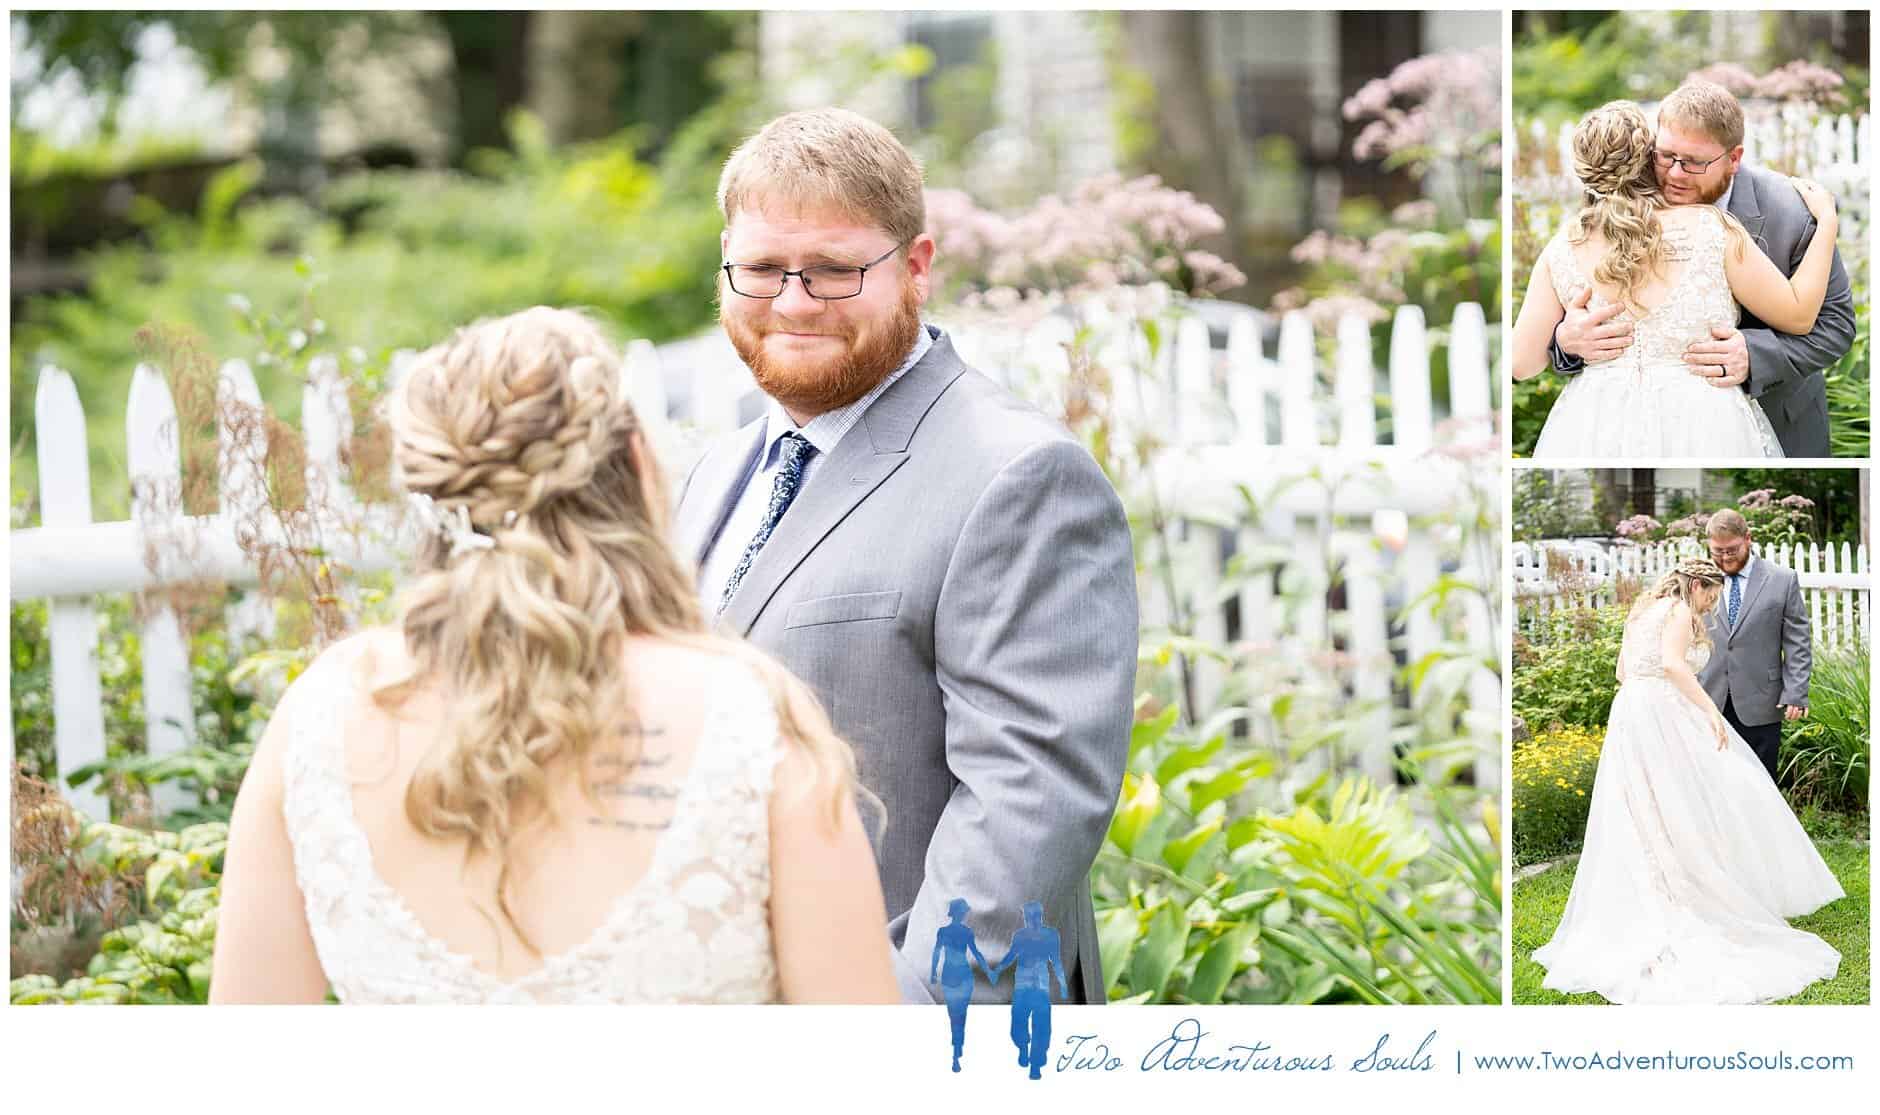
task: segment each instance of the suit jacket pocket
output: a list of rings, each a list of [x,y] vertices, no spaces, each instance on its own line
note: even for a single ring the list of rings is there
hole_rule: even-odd
[[[792,628],[880,619],[890,619],[896,616],[901,593],[897,591],[849,594],[798,601],[790,606],[785,617],[785,628]]]

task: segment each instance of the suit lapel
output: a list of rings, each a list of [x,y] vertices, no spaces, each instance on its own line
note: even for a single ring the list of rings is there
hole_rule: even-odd
[[[1736,625],[1731,631],[1732,642],[1736,633],[1746,626],[1745,622],[1761,589],[1768,578],[1765,568],[1766,560],[1759,558],[1753,564],[1744,584]]]
[[[1752,240],[1767,254],[1770,249],[1762,234],[1764,220],[1754,176],[1740,170],[1735,180],[1736,186],[1731,195],[1728,211],[1740,221]]]
[[[700,461],[689,482],[674,525],[674,539],[679,553],[696,566],[703,566],[706,548],[729,514],[756,455],[762,446],[765,420],[761,418],[739,430],[737,438],[724,442]]]
[[[825,461],[816,466],[811,478],[753,561],[720,622],[740,635],[746,635],[781,585],[837,525],[908,459],[911,439],[917,424],[938,398],[965,369],[944,335],[938,337],[925,357],[877,398]]]

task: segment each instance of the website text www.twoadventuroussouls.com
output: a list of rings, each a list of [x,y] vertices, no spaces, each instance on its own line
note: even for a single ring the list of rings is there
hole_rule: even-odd
[[[1740,1072],[1773,1071],[1852,1071],[1856,1067],[1853,1055],[1795,1055],[1783,1050],[1756,1052],[1743,1050],[1709,1053],[1683,1053],[1671,1050],[1649,1053],[1629,1053],[1620,1048],[1608,1051],[1570,1052],[1543,1050],[1529,1054],[1472,1054],[1466,1059],[1477,1072]],[[1458,1072],[1463,1068],[1464,1054],[1457,1052]]]

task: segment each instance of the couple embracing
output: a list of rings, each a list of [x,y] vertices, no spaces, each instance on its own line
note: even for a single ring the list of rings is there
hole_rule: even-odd
[[[1692,79],[1661,101],[1655,124],[1633,102],[1612,102],[1584,117],[1572,135],[1573,170],[1584,192],[1584,206],[1568,217],[1535,264],[1511,342],[1513,374],[1520,381],[1550,370],[1568,378],[1538,437],[1535,458],[1662,458],[1827,457],[1830,445],[1824,371],[1850,349],[1856,333],[1851,287],[1834,245],[1838,224],[1834,200],[1821,186],[1744,163],[1744,117],[1736,98],[1720,86]]]
[[[397,627],[364,632],[325,651],[286,692],[255,755],[232,817],[211,991],[214,1001],[367,1002],[934,1002],[920,959],[959,896],[1011,933],[1030,898],[1062,933],[1068,998],[1103,1001],[1088,874],[1117,799],[1132,716],[1138,606],[1124,508],[1094,460],[1064,429],[963,364],[945,333],[921,322],[934,256],[918,164],[888,130],[848,112],[824,109],[779,117],[732,153],[721,180],[720,322],[771,403],[765,416],[713,445],[682,483],[676,514],[638,418],[621,395],[618,350],[583,316],[543,307],[471,326],[419,357],[388,401],[397,477],[418,511],[421,539]]]

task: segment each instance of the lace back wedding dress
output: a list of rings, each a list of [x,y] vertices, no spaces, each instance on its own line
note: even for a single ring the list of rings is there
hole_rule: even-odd
[[[401,897],[377,872],[366,833],[355,818],[337,712],[359,702],[350,657],[328,653],[301,677],[301,708],[327,710],[328,715],[297,717],[284,765],[284,812],[309,925],[321,965],[337,997],[345,1003],[581,1003],[772,1002],[779,996],[768,918],[770,884],[768,804],[779,744],[775,711],[762,681],[741,664],[722,659],[723,676],[704,690],[715,695],[672,815],[642,879],[616,898],[604,920],[579,946],[553,956],[518,980],[499,980],[427,932]]]
[[[1660,646],[1676,600],[1649,603],[1626,624],[1620,658],[1623,680],[1614,701],[1597,770],[1583,849],[1565,911],[1553,938],[1532,957],[1549,971],[1543,986],[1565,992],[1596,991],[1612,1003],[1751,1003],[1787,997],[1838,971],[1839,954],[1817,936],[1791,927],[1784,919],[1807,914],[1845,894],[1746,742],[1727,726],[1728,748],[1720,752],[1705,714],[1666,679]],[[1709,648],[1694,645],[1686,655],[1692,670],[1702,670]]]
[[[1726,233],[1720,216],[1689,222],[1688,257],[1667,285],[1661,302],[1641,317],[1628,307],[1616,318],[1634,325],[1632,344],[1616,359],[1590,364],[1570,378],[1550,411],[1534,452],[1535,458],[1593,457],[1606,458],[1702,457],[1712,459],[1783,456],[1780,445],[1762,407],[1741,388],[1719,388],[1692,374],[1682,358],[1689,343],[1710,339],[1712,325],[1734,327],[1739,317],[1724,268]],[[1555,291],[1564,306],[1578,287],[1597,288],[1581,266],[1563,229],[1544,250]],[[1596,308],[1611,302],[1596,292],[1589,304]]]

